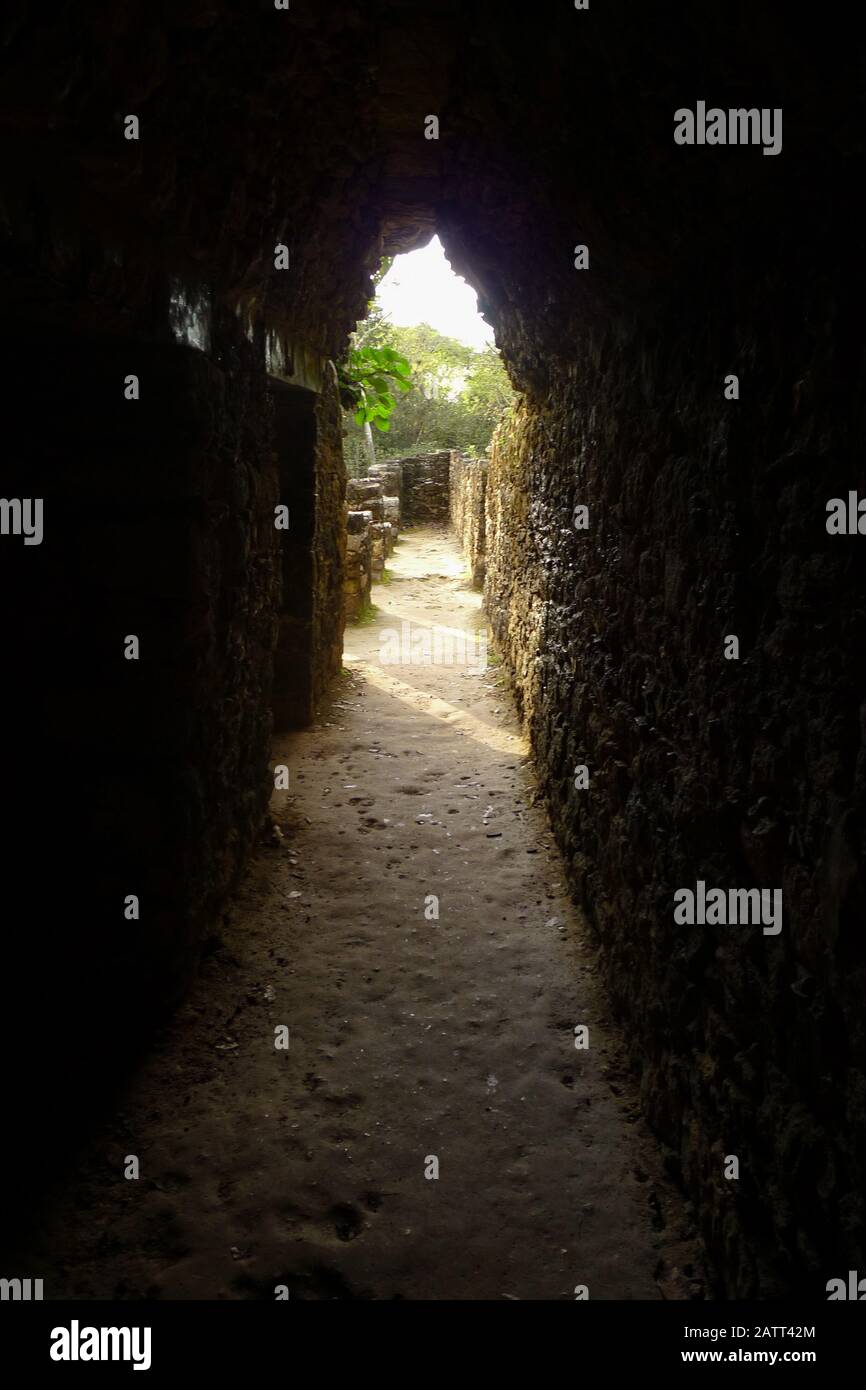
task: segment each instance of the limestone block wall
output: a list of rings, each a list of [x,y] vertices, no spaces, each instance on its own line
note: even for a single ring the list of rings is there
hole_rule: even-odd
[[[355,622],[370,602],[370,584],[381,579],[387,560],[392,553],[398,537],[401,509],[399,495],[385,497],[383,480],[376,476],[359,479],[349,479],[346,485],[348,516],[348,561],[344,582],[346,618]],[[388,479],[392,485],[400,481],[391,474]],[[358,517],[366,518],[363,525]]]
[[[382,483],[377,477],[358,478],[348,478],[346,489],[346,495],[349,505],[358,507],[370,511],[374,520],[381,522],[384,518],[384,491]]]
[[[288,525],[278,531],[280,574],[280,596],[277,640],[274,663],[273,702],[274,726],[278,731],[300,726],[311,717],[313,705],[313,641],[315,601],[311,580],[314,564],[314,541],[316,521],[316,464],[317,430],[315,393],[271,379],[268,384],[274,423],[273,435],[281,498],[289,508]]]
[[[384,495],[396,497],[399,501],[402,489],[403,477],[401,463],[397,462],[381,462],[370,466],[369,476],[382,484]]]
[[[273,703],[275,728],[282,730],[302,726],[312,719],[315,709],[341,665],[345,550],[345,470],[342,453],[342,425],[334,367],[329,363],[319,392],[291,386],[273,378],[269,384],[274,416],[274,433],[281,497],[289,508],[289,526],[279,532],[281,591],[278,634],[275,659]]]
[[[398,496],[387,496],[383,497],[383,508],[384,520],[391,525],[391,540],[392,548],[399,538],[400,514],[400,500]]]
[[[371,527],[372,571],[374,583],[381,579],[387,560],[393,549],[392,528],[390,523],[378,523],[374,522]]]
[[[344,587],[346,621],[355,621],[369,605],[372,579],[372,542],[371,533],[372,517],[370,511],[350,510],[347,515],[346,560]]]
[[[404,524],[447,524],[449,517],[450,500],[449,491],[449,474],[452,455],[449,450],[431,454],[406,457],[398,461],[402,473],[401,512]]]
[[[341,670],[344,622],[344,580],[346,569],[346,542],[345,509],[346,473],[342,447],[342,416],[335,366],[328,361],[316,403],[315,485],[316,490],[315,529],[313,539],[312,595],[313,609],[311,656],[311,715]]]
[[[581,372],[563,372],[542,399],[524,400],[494,440],[487,493],[487,609],[516,690],[575,892],[601,942],[610,994],[627,1027],[647,1111],[697,1208],[730,1292],[742,1296],[822,1287],[830,1271],[856,1267],[866,1216],[866,1099],[863,1025],[866,784],[863,666],[866,608],[854,537],[827,535],[826,499],[866,491],[861,426],[833,409],[835,371],[844,370],[827,345],[844,306],[820,288],[792,308],[782,276],[769,275],[739,301],[739,323],[732,329],[726,303],[702,286],[701,314],[683,322],[682,310],[585,329],[571,341]],[[775,936],[753,925],[684,925],[674,920],[674,893],[702,880],[708,887],[782,890],[782,930]],[[762,362],[739,401],[724,400],[733,343]],[[724,1180],[725,1155],[739,1157],[739,1180]],[[739,640],[739,659],[725,659],[726,636]],[[703,354],[697,370],[691,344],[700,340]]]
[[[449,487],[451,520],[468,563],[473,585],[482,587],[486,566],[485,552],[486,536],[485,508],[486,488],[489,463],[488,459],[470,459],[455,453],[451,457]]]

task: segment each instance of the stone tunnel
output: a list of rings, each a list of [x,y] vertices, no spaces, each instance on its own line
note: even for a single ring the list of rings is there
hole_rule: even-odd
[[[4,433],[2,572],[4,679],[4,1190],[16,1194],[4,1227],[23,1273],[45,1172],[72,1160],[212,960],[215,936],[259,849],[274,785],[273,736],[308,727],[339,686],[343,645],[346,481],[337,370],[382,258],[425,244],[435,231],[492,326],[520,404],[496,438],[487,477],[484,607],[525,734],[572,903],[581,916],[659,1162],[689,1212],[716,1299],[821,1296],[830,1277],[865,1265],[864,836],[864,459],[861,55],[833,23],[805,30],[769,5],[591,5],[399,0],[281,5],[213,0],[49,6],[15,0],[2,27]],[[783,113],[781,148],[675,138],[675,112],[700,104]],[[677,914],[675,893],[779,891],[780,930]],[[38,544],[16,528],[14,498],[42,500]],[[845,526],[827,525],[830,499],[850,499]]]

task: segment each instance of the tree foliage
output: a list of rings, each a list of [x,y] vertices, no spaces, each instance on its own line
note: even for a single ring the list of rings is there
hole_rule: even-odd
[[[465,391],[465,398],[468,409],[490,425],[493,430],[513,401],[514,393],[498,351],[491,345],[475,356]]]
[[[409,361],[398,352],[389,340],[391,325],[374,297],[368,304],[368,312],[352,336],[349,353],[345,361],[337,367],[342,404],[351,413],[355,425],[362,428],[374,425],[381,433],[390,430],[390,417],[396,405],[394,391],[405,392],[411,388]],[[374,286],[378,285],[393,264],[393,257],[385,257],[371,278]]]
[[[391,346],[352,348],[347,361],[337,370],[344,407],[351,409],[355,425],[373,424],[379,431],[386,432],[390,429],[390,417],[397,403],[393,391],[408,392],[411,386],[409,361]]]
[[[498,352],[492,346],[478,351],[439,333],[426,323],[410,328],[393,327],[380,313],[374,313],[358,328],[355,343],[375,341],[381,350],[389,347],[409,368],[410,387],[402,390],[390,412],[387,451],[391,456],[404,452],[425,452],[443,448],[458,449],[469,454],[485,452],[498,422],[513,399],[513,391]],[[366,470],[367,462],[359,435],[364,422],[356,423],[357,417],[347,419],[347,459],[350,469]]]

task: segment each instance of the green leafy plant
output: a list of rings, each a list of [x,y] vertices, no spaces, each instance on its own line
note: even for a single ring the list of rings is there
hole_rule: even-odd
[[[390,417],[397,403],[394,391],[407,392],[411,387],[411,367],[408,359],[390,347],[365,346],[351,350],[347,360],[338,370],[342,404],[345,408],[353,411],[355,423],[360,426],[373,425],[382,432],[390,430]]]

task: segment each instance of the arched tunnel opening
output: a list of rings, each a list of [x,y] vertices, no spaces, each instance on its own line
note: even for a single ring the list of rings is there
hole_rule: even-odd
[[[14,7],[2,37],[4,417],[2,535],[6,835],[4,841],[4,1277],[39,1280],[62,1299],[388,1299],[817,1300],[864,1263],[863,813],[863,243],[857,203],[862,143],[858,39],[830,16],[805,28],[770,5],[542,4],[506,12],[491,0],[317,5],[186,0],[171,6]],[[452,449],[380,463],[372,491],[347,476],[341,369],[382,259],[426,245],[435,232],[490,323],[517,398],[482,465]],[[406,625],[490,637],[486,661],[382,659]],[[359,621],[364,575],[397,488],[398,582],[381,584],[375,623]]]

